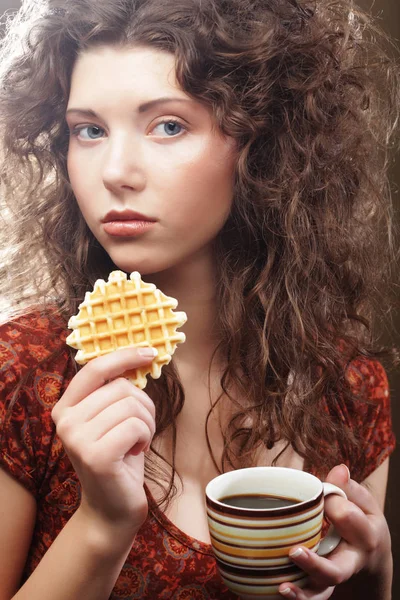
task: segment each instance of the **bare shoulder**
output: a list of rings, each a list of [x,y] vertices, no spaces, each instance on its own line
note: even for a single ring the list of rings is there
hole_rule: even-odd
[[[17,591],[30,546],[36,515],[36,501],[33,495],[20,484],[17,480],[0,468],[0,600],[10,599]]]

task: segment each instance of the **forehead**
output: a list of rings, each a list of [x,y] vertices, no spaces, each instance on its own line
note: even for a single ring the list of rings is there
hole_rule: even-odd
[[[173,91],[184,98],[187,97],[176,82],[175,67],[175,59],[172,54],[154,49],[141,47],[129,48],[123,48],[111,46],[101,46],[86,50],[79,55],[74,66],[71,79],[70,100],[89,101],[111,94],[117,90],[119,94],[128,93],[144,96]]]

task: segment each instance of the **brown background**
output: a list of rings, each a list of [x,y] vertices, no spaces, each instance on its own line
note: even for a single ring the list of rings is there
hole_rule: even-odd
[[[391,465],[387,498],[386,513],[392,534],[395,568],[393,598],[400,598],[400,573],[398,567],[400,563],[400,517],[399,513],[400,501],[400,486],[397,478],[400,474],[400,452],[395,452],[391,460]],[[396,0],[359,0],[358,4],[364,8],[372,8],[372,13],[377,16],[381,27],[395,39],[398,46],[400,46],[400,3]],[[400,393],[400,368],[395,371],[389,372],[395,433],[400,441],[400,406],[398,400]],[[399,153],[393,163],[391,174],[393,197],[398,222],[400,225],[400,202],[399,198],[400,176],[400,157]],[[397,311],[394,321],[394,331],[384,333],[385,341],[400,346],[400,311]],[[0,16],[8,9],[18,8],[21,3],[17,0],[0,0]]]

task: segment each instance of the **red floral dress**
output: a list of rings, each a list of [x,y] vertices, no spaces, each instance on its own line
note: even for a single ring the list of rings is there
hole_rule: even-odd
[[[51,416],[51,410],[76,372],[76,366],[65,345],[66,330],[64,322],[55,315],[47,318],[31,315],[0,326],[0,466],[12,475],[36,497],[38,507],[36,523],[22,581],[28,578],[58,534],[80,504],[80,486],[79,481],[58,437]],[[181,531],[162,513],[146,487],[150,508],[149,515],[136,538],[111,595],[110,600],[156,599],[177,600],[232,600],[237,597],[227,590],[218,574],[210,546],[192,538]],[[357,417],[350,417],[344,404],[338,401],[338,417],[362,433],[366,468],[359,473],[356,465],[350,465],[353,478],[361,482],[394,450],[395,442],[391,426],[389,392],[386,374],[379,362],[361,359],[352,363],[349,374],[355,393],[370,402],[361,402]]]

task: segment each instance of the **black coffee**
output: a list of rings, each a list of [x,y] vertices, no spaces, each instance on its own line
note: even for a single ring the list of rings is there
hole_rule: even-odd
[[[239,494],[237,495],[232,495],[221,498],[220,502],[233,507],[256,509],[273,509],[292,506],[301,501],[291,498],[280,497],[263,494]]]

